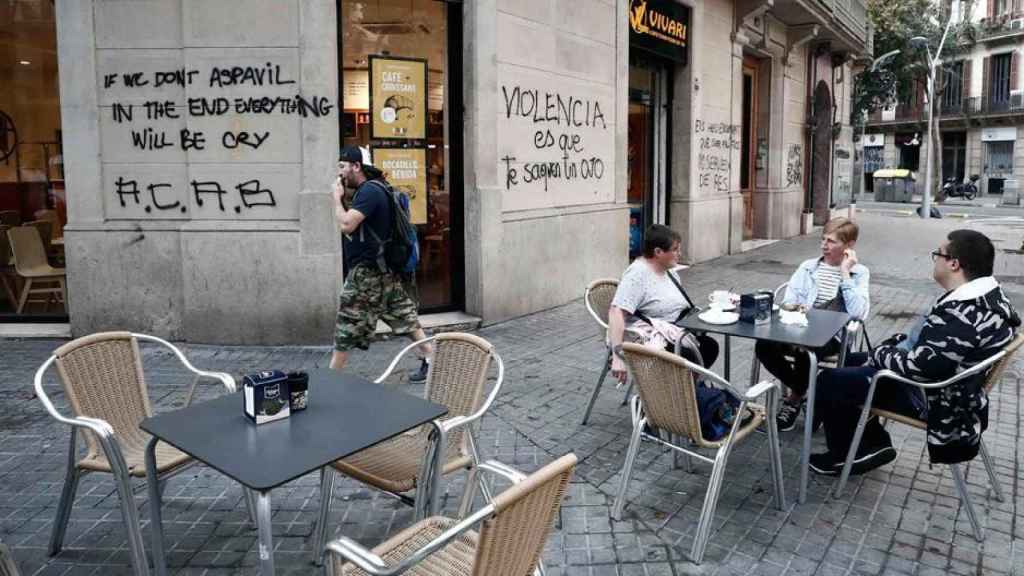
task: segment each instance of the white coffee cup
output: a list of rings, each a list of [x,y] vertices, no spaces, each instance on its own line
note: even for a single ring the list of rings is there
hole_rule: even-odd
[[[712,307],[727,307],[732,306],[731,293],[726,290],[716,290],[707,296]]]

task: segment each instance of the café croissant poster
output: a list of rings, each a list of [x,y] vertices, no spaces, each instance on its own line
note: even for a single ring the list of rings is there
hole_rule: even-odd
[[[414,224],[425,224],[427,220],[427,179],[426,150],[421,148],[411,149],[376,148],[373,153],[373,159],[374,165],[383,171],[387,180],[395,190],[405,193],[410,201],[410,221]]]
[[[370,78],[371,137],[375,139],[426,139],[427,99],[426,83],[427,77],[427,61],[423,59],[416,59],[375,56],[369,56]]]

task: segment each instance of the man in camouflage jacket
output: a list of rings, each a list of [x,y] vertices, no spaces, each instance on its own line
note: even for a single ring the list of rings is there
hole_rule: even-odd
[[[811,469],[820,474],[833,475],[840,473],[871,378],[877,370],[887,369],[909,379],[924,382],[942,381],[991,357],[1012,341],[1022,321],[993,276],[994,248],[987,236],[972,230],[957,230],[932,254],[934,279],[946,290],[926,316],[920,319],[908,334],[897,334],[879,345],[871,355],[850,355],[846,368],[823,371],[818,380],[820,406],[829,452],[811,456]],[[987,428],[988,401],[983,387],[984,373],[923,395],[920,388],[890,380],[881,380],[877,386],[872,406],[926,420],[928,425],[927,443],[931,461],[935,463],[955,463],[969,460],[977,456],[982,432]],[[874,417],[867,424],[852,472],[862,473],[892,461],[896,454],[888,434]]]

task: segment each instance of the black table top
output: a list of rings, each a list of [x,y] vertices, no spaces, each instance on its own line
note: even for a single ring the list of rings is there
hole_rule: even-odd
[[[159,414],[141,421],[140,428],[244,485],[255,490],[266,491],[339,459],[350,455],[446,414],[448,408],[352,375],[324,369],[310,371],[308,408],[284,419],[257,425],[244,415],[242,391],[175,411]]]
[[[758,340],[778,342],[808,348],[819,348],[824,346],[841,331],[851,318],[848,313],[814,309],[807,310],[808,326],[785,325],[780,322],[778,311],[774,312],[770,323],[757,325],[741,321],[726,325],[718,325],[706,323],[700,320],[697,314],[690,314],[678,324],[692,331],[702,331]]]

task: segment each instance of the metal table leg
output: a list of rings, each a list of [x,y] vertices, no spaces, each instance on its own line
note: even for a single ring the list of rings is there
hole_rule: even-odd
[[[732,383],[731,372],[731,340],[729,334],[724,335],[723,345],[725,349],[724,354],[724,379]]]
[[[800,484],[798,500],[800,504],[805,503],[809,472],[809,458],[811,449],[814,415],[816,385],[818,366],[818,360],[816,354],[811,350],[805,348],[804,352],[809,356],[809,367],[807,401],[805,412],[804,435],[801,457]]]
[[[161,492],[158,485],[158,477],[155,456],[155,450],[158,440],[155,436],[148,442],[145,454],[145,461],[147,480],[147,487],[149,499],[151,525],[152,555],[155,572],[157,576],[166,576],[167,569],[163,538],[162,521],[162,511]]]
[[[256,495],[256,510],[258,533],[258,563],[260,576],[273,576],[275,572],[273,554],[274,547],[272,537],[270,495],[270,491],[258,491]]]

